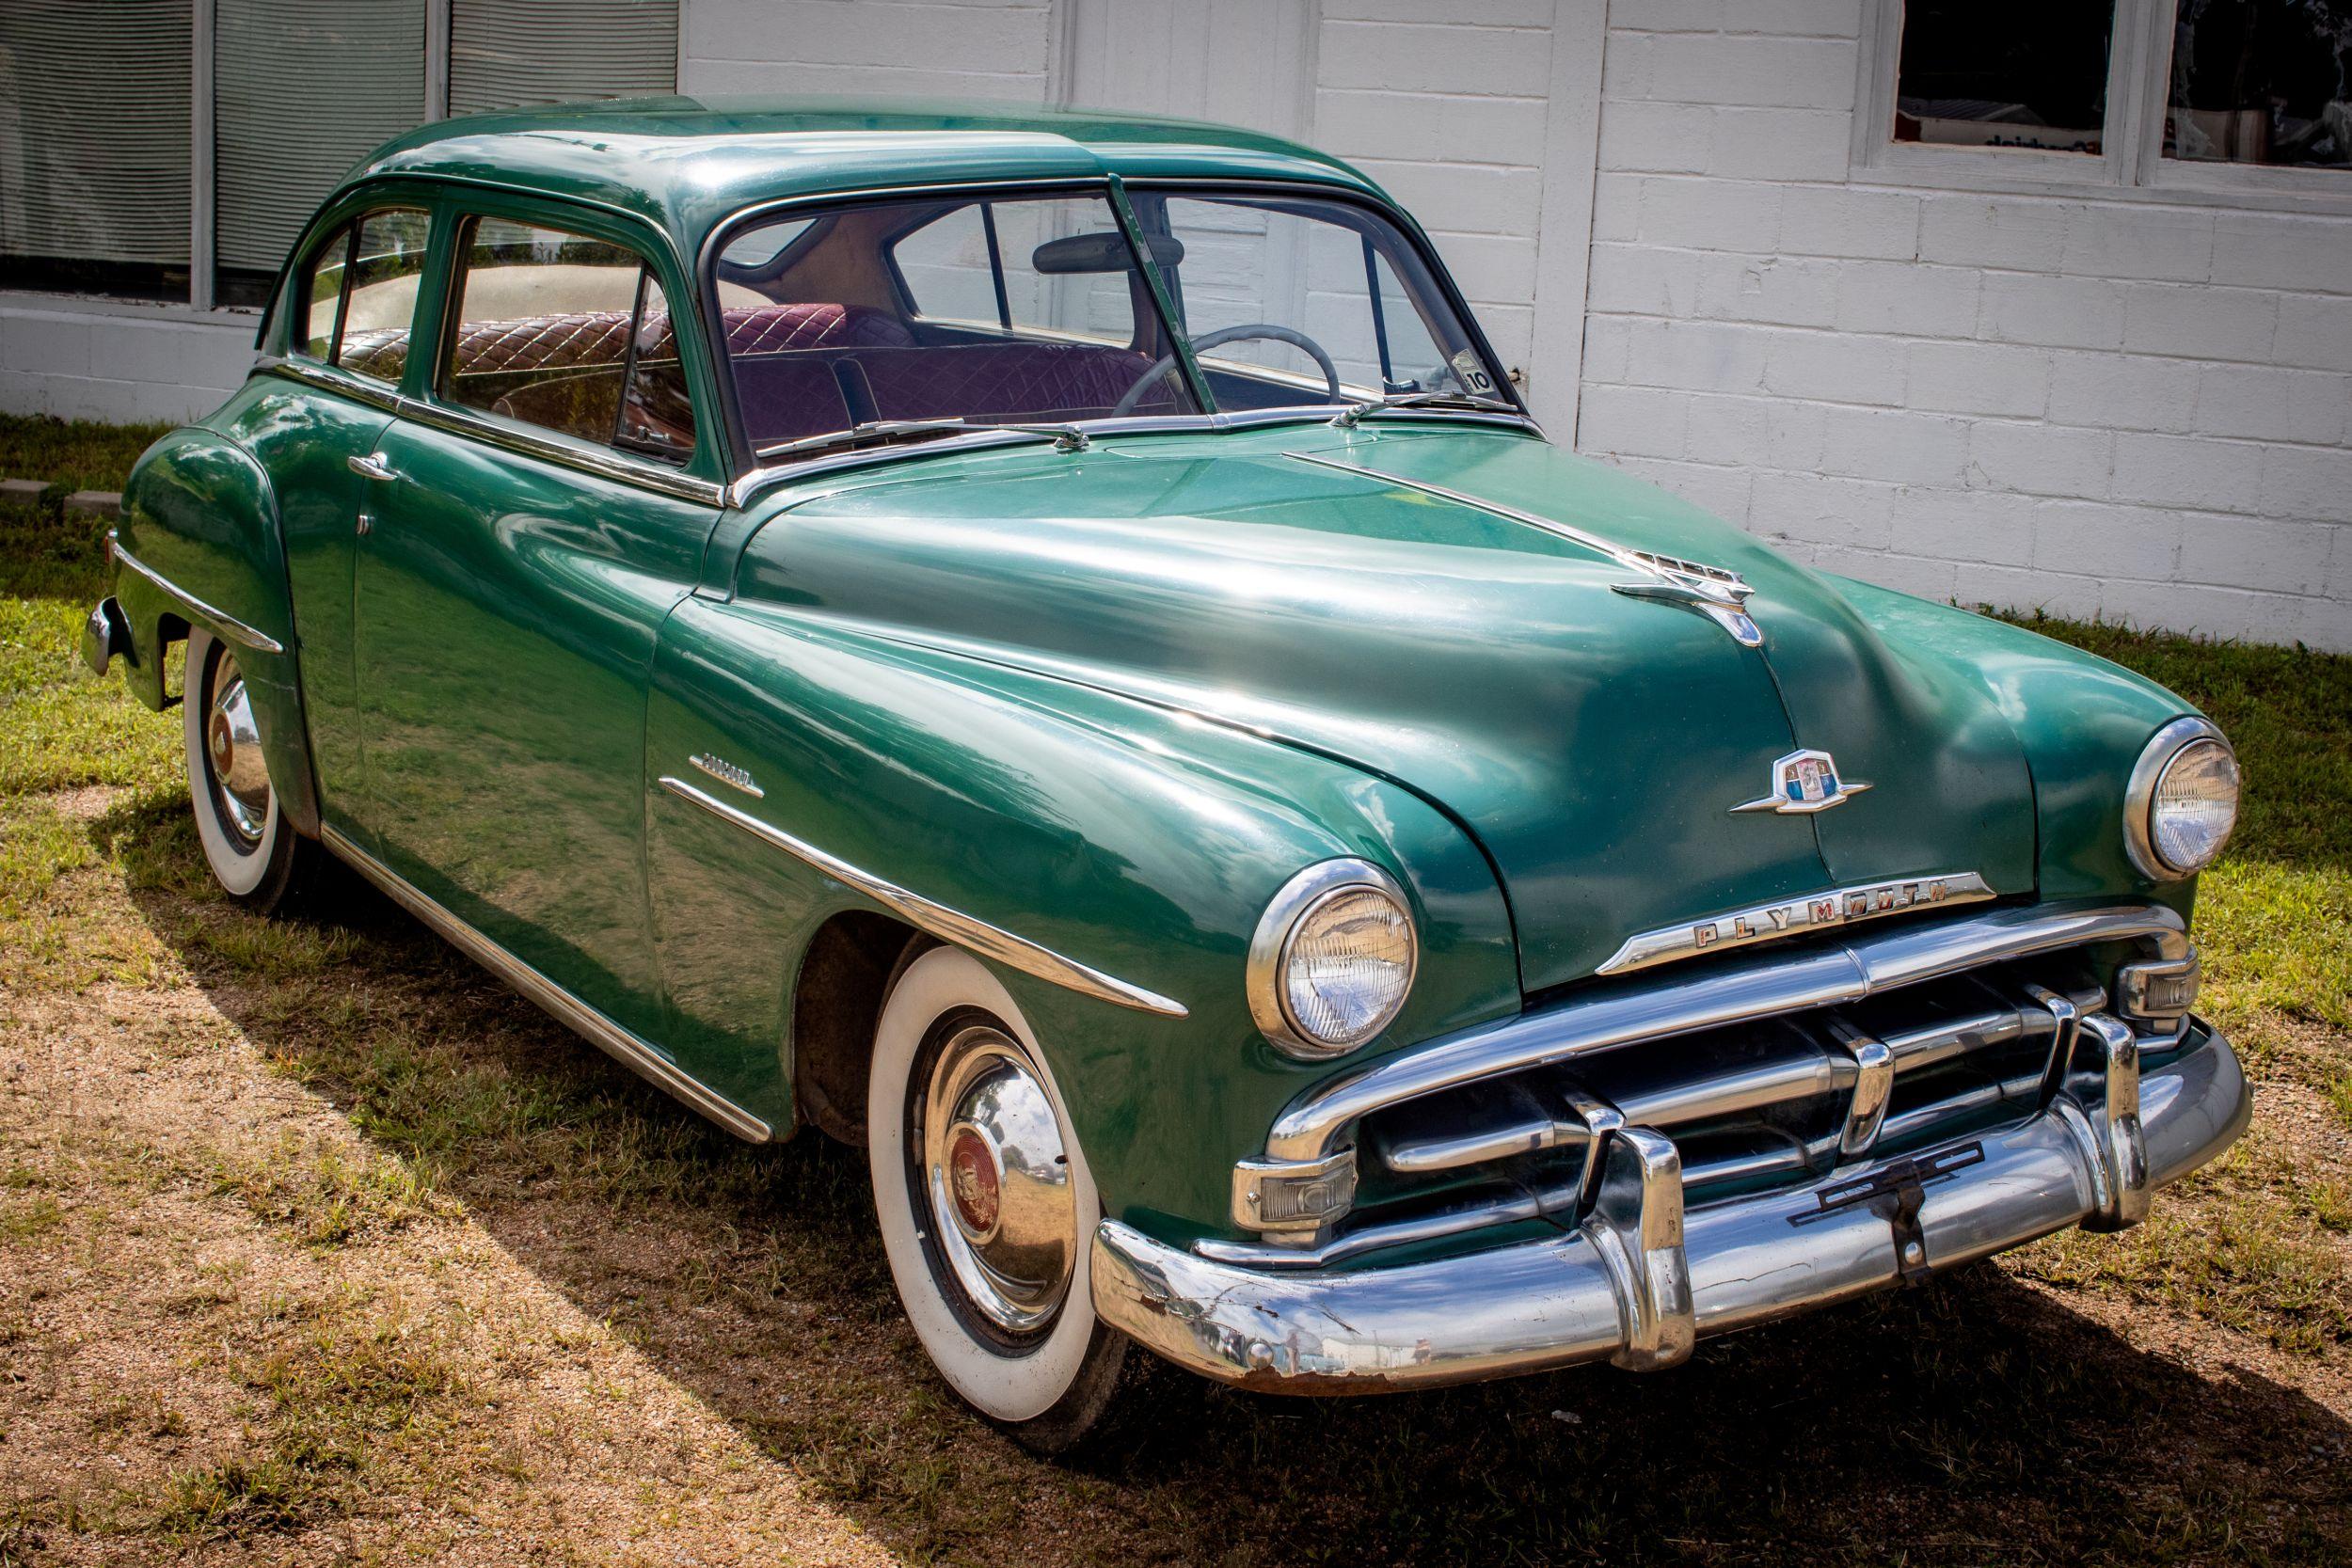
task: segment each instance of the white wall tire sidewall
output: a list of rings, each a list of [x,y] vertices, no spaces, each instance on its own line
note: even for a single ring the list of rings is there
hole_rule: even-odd
[[[209,632],[193,628],[187,637],[183,734],[186,764],[193,813],[207,863],[215,879],[231,896],[249,896],[264,884],[276,861],[279,835],[286,831],[277,792],[272,788],[260,843],[248,852],[242,852],[228,825],[221,820],[221,809],[215,797],[206,745],[205,731],[210,710],[210,692],[204,675],[218,641]]]
[[[908,965],[885,1004],[877,1033],[867,1107],[869,1167],[884,1248],[903,1307],[932,1362],[963,1399],[986,1415],[1008,1423],[1031,1419],[1047,1412],[1072,1388],[1085,1361],[1096,1324],[1089,1288],[1093,1233],[1100,1219],[1100,1200],[1060,1095],[1033,1034],[1004,987],[977,958],[960,949],[938,946]],[[905,1123],[909,1075],[932,1023],[947,1011],[977,1007],[1002,1022],[1027,1052],[1057,1113],[1069,1160],[1078,1219],[1077,1261],[1061,1314],[1045,1339],[1025,1356],[1009,1356],[977,1340],[942,1292],[917,1230],[927,1218],[917,1213],[906,1177]]]

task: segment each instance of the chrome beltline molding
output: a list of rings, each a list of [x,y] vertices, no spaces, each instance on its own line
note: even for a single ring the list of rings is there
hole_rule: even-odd
[[[517,424],[409,397],[327,366],[293,358],[263,358],[256,368],[358,400],[419,424],[466,436],[495,447],[647,490],[714,507],[728,504],[728,487],[663,466],[636,460],[619,451],[542,436]]]
[[[1317,1162],[1332,1152],[1353,1122],[1373,1111],[1478,1081],[1627,1045],[1800,1009],[1855,1002],[1870,994],[2032,953],[2104,941],[2142,940],[2166,958],[2185,958],[2189,948],[2180,914],[2162,905],[2091,904],[1996,909],[1932,924],[1869,933],[1838,944],[1800,953],[1757,955],[1720,969],[1609,991],[1535,1012],[1517,1015],[1418,1047],[1309,1089],[1276,1118],[1264,1147],[1267,1161]]]
[[[675,776],[664,775],[658,780],[662,787],[880,903],[933,936],[1066,989],[1133,1009],[1171,1018],[1186,1018],[1188,1010],[1178,1002],[1117,978],[977,918],[935,902],[850,864]]]
[[[107,534],[108,548],[114,559],[179,602],[212,631],[229,641],[253,650],[272,654],[284,654],[283,643],[201,600],[146,565],[121,546],[114,530]]]
[[[1706,613],[1744,647],[1761,646],[1764,635],[1742,607],[1755,591],[1732,571],[1640,550],[1557,520],[1452,488],[1313,453],[1291,451],[1284,454],[1294,460],[1420,492],[1528,526],[1581,546],[1643,575],[1641,583],[1612,585],[1615,593],[1674,604]]]
[[[411,913],[473,959],[597,1047],[668,1093],[747,1141],[763,1144],[774,1136],[770,1124],[684,1072],[657,1050],[544,976],[410,884],[331,826],[322,826],[321,838],[326,847]]]
[[[1731,948],[1907,911],[1918,907],[1984,901],[1997,896],[1980,874],[1965,871],[1859,884],[1739,910],[1693,923],[1682,923],[1631,936],[1595,972],[1602,975],[1624,974],[1696,956],[1712,948]],[[1850,790],[1867,789],[1867,784],[1855,784]]]

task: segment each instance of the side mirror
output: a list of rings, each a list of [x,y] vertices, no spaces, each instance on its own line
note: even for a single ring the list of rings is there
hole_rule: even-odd
[[[1127,271],[1132,256],[1125,235],[1116,230],[1081,233],[1048,241],[1034,249],[1031,260],[1034,270],[1044,275],[1109,274]],[[1184,246],[1171,235],[1146,235],[1147,245],[1154,263],[1164,269],[1175,267],[1184,260]]]

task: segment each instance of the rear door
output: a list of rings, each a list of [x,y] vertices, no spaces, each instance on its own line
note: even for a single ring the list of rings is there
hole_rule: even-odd
[[[380,439],[357,575],[357,665],[366,763],[365,820],[378,855],[390,868],[554,983],[642,1037],[657,1032],[658,989],[644,916],[643,723],[648,669],[659,623],[693,585],[719,500],[715,482],[695,477],[703,435],[667,303],[679,294],[646,244],[586,211],[502,203],[498,211],[456,211],[442,322],[430,381]]]

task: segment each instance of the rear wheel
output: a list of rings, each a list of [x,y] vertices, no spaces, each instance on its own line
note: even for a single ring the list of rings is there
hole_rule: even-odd
[[[1037,1043],[1005,989],[976,958],[958,949],[938,946],[903,966],[878,1025],[867,1106],[869,1164],[880,1226],[901,1304],[933,1364],[966,1402],[1036,1452],[1059,1453],[1094,1424],[1113,1398],[1125,1352],[1125,1338],[1099,1323],[1090,1303],[1089,1260],[1101,1207],[1088,1166]]]
[[[218,885],[234,900],[265,914],[275,910],[299,886],[317,850],[287,819],[268,775],[251,696],[234,649],[203,630],[191,630],[187,641],[183,734],[192,806],[208,865]]]

